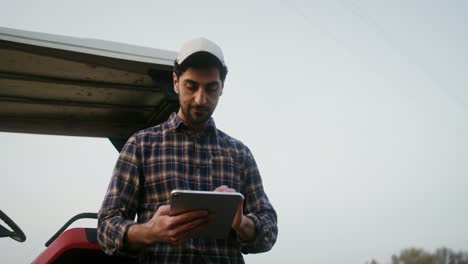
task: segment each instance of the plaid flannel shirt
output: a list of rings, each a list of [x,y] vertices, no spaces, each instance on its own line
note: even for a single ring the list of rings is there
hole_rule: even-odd
[[[244,194],[244,214],[254,221],[256,229],[255,241],[245,242],[240,241],[233,230],[227,240],[193,238],[179,244],[163,243],[155,243],[145,248],[136,254],[140,263],[245,263],[241,253],[258,253],[270,250],[277,238],[277,216],[263,189],[261,178],[253,156],[246,146],[216,128],[213,119],[209,121],[207,127],[204,131],[197,133],[185,126],[174,112],[165,123],[141,131],[133,135],[128,141],[121,152],[114,170],[113,175],[99,214],[98,229],[98,241],[103,251],[111,255],[132,255],[125,248],[125,239],[128,228],[135,223],[135,216],[137,215],[137,223],[144,223],[151,219],[158,207],[169,203],[171,190],[177,189],[211,191],[222,185],[226,185]]]

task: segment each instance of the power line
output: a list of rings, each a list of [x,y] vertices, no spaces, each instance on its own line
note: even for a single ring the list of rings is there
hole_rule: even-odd
[[[373,28],[375,31],[394,51],[407,60],[407,62],[414,65],[418,69],[440,90],[453,102],[458,105],[464,110],[468,110],[468,105],[458,96],[453,94],[444,87],[439,80],[435,78],[434,74],[431,73],[424,64],[420,62],[413,59],[397,45],[395,43],[388,35],[385,31],[373,18],[368,15],[366,15],[355,1],[347,0],[337,0],[344,8],[350,11],[353,15],[357,17],[365,24],[370,28]]]

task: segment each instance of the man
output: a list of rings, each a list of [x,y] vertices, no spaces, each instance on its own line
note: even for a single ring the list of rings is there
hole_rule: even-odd
[[[112,255],[135,255],[141,263],[244,263],[242,253],[256,253],[268,251],[274,245],[277,235],[277,216],[263,189],[262,182],[253,156],[246,146],[216,128],[212,115],[222,94],[227,71],[222,51],[215,43],[203,38],[190,41],[183,45],[174,64],[173,83],[175,93],[179,95],[180,108],[177,114],[173,113],[165,123],[141,131],[132,136],[121,151],[105,198],[99,213],[98,240],[103,251]],[[175,216],[169,216],[170,192],[175,189],[198,190],[204,191],[241,192],[244,196],[244,202],[240,204],[228,240],[194,238],[194,236],[209,224],[210,215],[205,210],[193,211]],[[137,214],[137,222],[133,222]]]

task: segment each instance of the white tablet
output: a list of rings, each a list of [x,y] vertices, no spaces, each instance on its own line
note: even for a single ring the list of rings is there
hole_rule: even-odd
[[[208,210],[212,218],[212,222],[202,231],[194,237],[199,238],[225,239],[228,237],[239,203],[243,201],[243,195],[239,193],[217,192],[207,191],[173,190],[171,193],[171,204],[170,215],[177,215],[181,213],[193,210]]]

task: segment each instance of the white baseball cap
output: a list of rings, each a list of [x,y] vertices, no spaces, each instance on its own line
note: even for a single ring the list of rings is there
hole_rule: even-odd
[[[199,52],[206,52],[211,54],[219,60],[224,67],[225,65],[224,57],[220,47],[215,43],[205,38],[202,37],[190,40],[183,44],[182,48],[181,48],[177,57],[177,63],[182,64],[184,60],[193,54]]]

